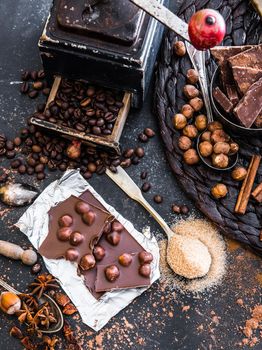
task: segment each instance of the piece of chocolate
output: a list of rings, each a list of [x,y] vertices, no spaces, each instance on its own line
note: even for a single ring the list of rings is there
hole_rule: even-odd
[[[242,97],[247,91],[252,84],[262,77],[262,69],[260,69],[249,67],[243,67],[233,66],[232,69],[233,76],[237,86],[239,93],[240,93]]]
[[[140,275],[141,264],[138,257],[138,253],[131,253],[132,257],[132,263],[127,266],[122,266],[117,260],[109,265],[107,264],[103,264],[97,265],[97,275],[95,283],[95,288],[96,292],[102,292],[109,291],[117,289],[125,289],[130,288],[145,287],[150,285],[150,274],[146,276],[141,274]],[[109,281],[107,275],[104,273],[109,266],[113,266],[118,268],[119,272],[119,276],[113,281]],[[148,268],[146,268],[146,269],[148,273]],[[146,275],[146,271],[144,270],[144,271]]]
[[[233,109],[234,106],[224,93],[223,93],[219,87],[215,87],[217,88],[213,89],[213,96],[216,101],[226,113],[230,113]]]
[[[226,88],[227,95],[230,101],[233,105],[234,106],[239,102],[239,98],[236,87],[234,85],[228,84],[227,83]]]
[[[250,128],[262,110],[262,78],[259,79],[259,80],[252,85],[234,109],[234,113],[236,117],[237,117],[241,124],[247,128]]]
[[[262,69],[262,44],[258,45],[256,45],[251,48],[231,57],[228,58],[229,65],[232,67],[249,67],[255,69]]]
[[[105,224],[110,219],[111,215],[103,209],[96,207],[89,203],[88,203],[91,209],[95,214],[95,220],[91,226],[87,225],[82,219],[82,215],[79,215],[75,210],[76,203],[79,202],[79,198],[72,196],[49,210],[49,231],[47,236],[39,248],[39,253],[45,257],[51,259],[55,259],[65,257],[67,251],[67,256],[68,260],[72,260],[69,256],[73,256],[73,251],[68,249],[72,248],[78,252],[77,260],[73,260],[79,263],[82,256],[88,254],[92,254],[94,246],[97,242],[102,234]],[[73,219],[70,228],[71,232],[77,232],[83,235],[83,242],[74,247],[70,242],[70,240],[64,241],[58,240],[57,233],[60,228],[59,223],[61,224],[61,217],[65,217],[65,214]],[[68,221],[66,221],[67,225]]]

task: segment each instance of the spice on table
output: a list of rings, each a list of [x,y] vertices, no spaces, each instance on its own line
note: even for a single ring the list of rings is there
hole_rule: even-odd
[[[221,183],[218,183],[211,188],[211,193],[213,197],[217,199],[222,198],[223,198],[227,195],[228,191],[226,185],[225,185]]]
[[[159,204],[163,202],[163,197],[159,195],[155,195],[154,198],[153,197],[155,203]]]
[[[247,170],[243,167],[237,167],[232,171],[231,175],[233,179],[237,181],[241,181],[244,180],[247,174]]]
[[[257,202],[262,203],[262,183],[260,183],[255,189],[252,193],[253,198],[257,201]]]

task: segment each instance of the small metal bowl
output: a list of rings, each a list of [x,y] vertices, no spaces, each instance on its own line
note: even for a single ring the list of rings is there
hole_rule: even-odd
[[[237,134],[249,136],[261,136],[262,134],[262,128],[246,128],[234,122],[234,117],[232,114],[226,115],[224,111],[222,109],[213,98],[213,94],[212,92],[215,87],[220,86],[219,77],[220,79],[220,73],[219,66],[215,71],[213,75],[211,80],[210,91],[211,106],[215,114],[219,120],[223,124]],[[230,117],[231,115],[232,119],[231,121]]]
[[[237,164],[239,156],[238,157],[238,152],[232,155],[228,155],[229,161],[229,163],[227,167],[225,168],[218,168],[212,165],[212,163],[209,157],[203,157],[200,152],[199,149],[199,143],[201,142],[201,138],[202,134],[207,130],[205,130],[198,136],[197,141],[197,151],[200,158],[208,167],[216,171],[220,171],[219,172],[223,171],[225,172],[230,170]]]

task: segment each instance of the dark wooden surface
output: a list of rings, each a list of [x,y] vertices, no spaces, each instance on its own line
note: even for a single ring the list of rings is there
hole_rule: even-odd
[[[113,318],[105,328],[97,334],[81,323],[78,317],[70,320],[74,329],[78,329],[78,337],[84,349],[154,349],[177,350],[218,349],[235,350],[242,336],[238,328],[249,315],[249,308],[260,302],[261,286],[258,281],[261,268],[261,260],[240,247],[231,245],[228,261],[228,272],[221,286],[213,291],[197,297],[190,294],[183,295],[159,282],[119,314]],[[0,21],[1,25],[0,44],[0,110],[1,130],[11,137],[25,124],[26,117],[33,111],[36,103],[19,94],[16,82],[20,77],[20,71],[26,68],[36,69],[40,67],[37,45],[37,41],[47,14],[50,1],[22,0],[2,0],[0,4]],[[140,172],[144,170],[148,171],[152,189],[145,196],[170,224],[178,219],[171,211],[171,203],[187,204],[193,213],[200,215],[196,210],[193,203],[186,198],[172,174],[166,160],[160,138],[156,119],[152,113],[152,94],[149,94],[142,111],[131,111],[121,141],[124,147],[136,145],[136,135],[148,126],[158,131],[156,137],[145,145],[146,156],[138,166],[134,166],[127,171],[137,183],[141,185]],[[105,176],[96,176],[90,182],[99,193],[125,217],[131,221],[139,231],[148,224],[159,239],[164,239],[160,228],[138,204],[134,203],[128,198]],[[20,262],[15,262],[0,256],[0,276],[22,291],[33,278],[28,267],[23,266]],[[4,214],[5,207],[1,204],[0,238],[18,243],[25,247],[31,246],[28,241],[13,225],[26,209],[12,209]],[[0,312],[0,349],[21,349],[19,342],[8,335],[9,330],[14,323],[14,319]],[[45,181],[37,185],[42,190],[53,180],[62,175],[57,172],[49,175]],[[157,193],[164,196],[164,202],[160,205],[154,204],[152,198]],[[243,298],[246,308],[241,308],[235,304],[237,298]],[[187,312],[181,312],[184,305],[191,307]],[[22,180],[34,183],[33,179],[25,178]],[[61,343],[60,348],[66,349],[65,343]],[[1,161],[1,166],[5,166],[9,163]],[[261,344],[252,349],[261,349]],[[214,317],[213,311],[218,317],[218,321]],[[14,177],[19,180],[19,176]]]

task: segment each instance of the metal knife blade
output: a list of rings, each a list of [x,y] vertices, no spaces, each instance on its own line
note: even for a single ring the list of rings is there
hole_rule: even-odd
[[[135,4],[149,14],[160,22],[165,25],[186,40],[190,42],[189,36],[188,33],[188,24],[182,20],[168,9],[157,1],[158,0],[130,0],[131,2]]]

